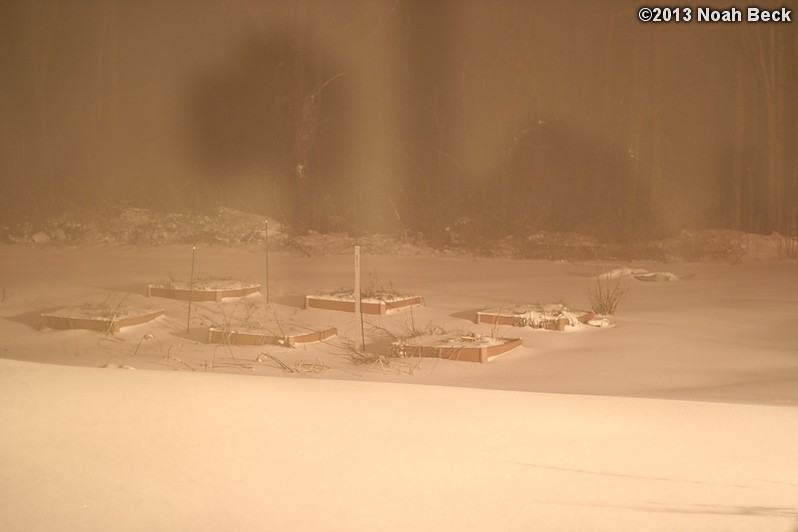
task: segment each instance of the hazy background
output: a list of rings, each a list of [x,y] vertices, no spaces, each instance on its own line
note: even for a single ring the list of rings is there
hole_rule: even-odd
[[[638,1],[356,0],[317,1],[197,0],[6,0],[0,4],[0,173],[4,219],[52,216],[64,210],[125,204],[166,210],[199,211],[221,205],[269,215],[290,223],[299,231],[419,231],[434,238],[452,227],[488,237],[544,230],[585,232],[616,241],[671,234],[683,228],[712,227],[797,234],[798,170],[796,156],[798,22],[783,24],[643,24],[637,20]],[[701,2],[701,6],[732,7],[727,3]],[[771,7],[798,8],[791,0]]]

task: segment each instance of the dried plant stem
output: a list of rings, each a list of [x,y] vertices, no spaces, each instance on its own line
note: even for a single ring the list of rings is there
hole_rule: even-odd
[[[181,359],[177,357],[174,357],[174,360],[178,362],[179,364],[177,369],[179,370],[182,366],[185,366],[192,371],[196,371],[196,369]]]
[[[146,334],[142,336],[137,345],[134,351],[133,356],[136,356],[139,349],[143,341],[155,338],[155,336],[151,333],[146,333]]]
[[[596,314],[602,316],[608,316],[614,314],[620,302],[627,292],[627,288],[620,279],[605,279],[598,277],[594,288],[588,288],[588,295],[592,311]]]
[[[267,360],[274,362],[278,368],[288,373],[297,373],[301,374],[310,373],[318,373],[332,369],[317,359],[312,363],[296,363],[294,368],[291,368],[275,356],[267,353],[260,353],[256,359],[256,362],[264,362]]]

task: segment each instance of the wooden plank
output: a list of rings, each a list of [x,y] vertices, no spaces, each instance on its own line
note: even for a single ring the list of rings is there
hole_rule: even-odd
[[[48,328],[60,330],[77,329],[83,329],[101,332],[107,332],[114,333],[118,332],[121,328],[146,323],[164,314],[164,310],[160,309],[149,311],[144,311],[143,313],[124,317],[116,317],[112,316],[106,317],[92,317],[79,315],[79,311],[77,308],[74,315],[65,315],[63,310],[59,314],[47,313],[41,315],[42,320],[41,322],[42,328]]]
[[[319,331],[311,331],[294,334],[290,334],[285,336],[280,335],[276,335],[266,332],[261,333],[253,331],[226,331],[221,329],[209,328],[208,333],[208,343],[214,343],[236,345],[282,345],[291,346],[317,342],[325,340],[337,334],[337,329],[334,327],[330,327]]]
[[[363,301],[361,305],[363,314],[378,315],[385,315],[390,311],[397,310],[411,306],[418,305],[423,305],[423,299],[419,296],[409,296],[409,297],[388,302],[388,301],[371,302]],[[341,311],[354,313],[356,310],[356,305],[354,301],[326,298],[322,296],[312,296],[308,295],[305,299],[305,308],[315,308],[319,309]]]
[[[147,293],[148,297],[162,297],[177,300],[188,301],[190,299],[194,301],[212,301],[221,302],[223,298],[234,297],[244,297],[257,292],[260,290],[260,285],[255,285],[236,289],[218,290],[194,290],[169,288],[152,285],[148,285]]]
[[[434,345],[430,346],[420,345],[408,345],[404,346],[405,353],[410,357],[418,357],[439,358],[462,361],[486,363],[521,346],[523,340],[516,338],[500,338],[501,344],[490,346],[454,346]]]

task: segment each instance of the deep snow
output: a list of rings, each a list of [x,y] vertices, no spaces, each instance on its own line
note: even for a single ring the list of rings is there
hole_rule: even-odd
[[[328,530],[486,529],[517,530],[794,530],[798,524],[798,267],[795,261],[745,260],[740,263],[584,263],[461,258],[437,255],[363,256],[362,267],[402,291],[423,295],[427,306],[367,320],[370,349],[384,347],[386,333],[425,328],[491,333],[491,326],[473,324],[477,309],[561,301],[585,309],[596,274],[620,267],[672,272],[680,281],[642,282],[632,279],[611,328],[586,328],[572,334],[502,326],[499,335],[521,337],[525,346],[487,364],[424,359],[412,374],[353,365],[343,344],[357,337],[353,314],[302,308],[303,296],[353,284],[351,257],[271,254],[271,314],[286,325],[337,326],[339,337],[303,348],[214,346],[200,342],[205,327],[266,309],[262,296],[193,306],[191,333],[185,334],[187,302],[145,297],[145,286],[169,275],[188,276],[191,246],[138,248],[0,246],[0,390],[0,510],[7,530],[261,530],[265,529]],[[39,330],[40,312],[89,303],[166,308],[166,316],[112,335],[88,331]],[[197,272],[265,282],[264,251],[259,248],[197,248]],[[294,375],[255,360],[264,351],[289,364],[321,361],[330,371]]]

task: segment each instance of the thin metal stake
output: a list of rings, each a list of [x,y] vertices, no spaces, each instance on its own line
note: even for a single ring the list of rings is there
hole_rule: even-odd
[[[269,241],[268,220],[266,220],[266,234],[265,238],[266,256],[266,260],[265,271],[266,275],[265,288],[265,297],[267,305],[269,304],[269,285]]]
[[[194,244],[192,252],[192,258],[191,269],[190,282],[188,302],[188,308],[187,327],[186,331],[188,335],[190,332],[190,323],[192,300],[193,287],[194,273],[195,260],[196,250],[196,244]]]
[[[354,245],[354,266],[355,272],[354,287],[355,309],[356,326],[360,328],[361,344],[361,348],[362,352],[365,352],[365,344],[364,327],[362,311],[361,278],[360,251],[360,245]]]

